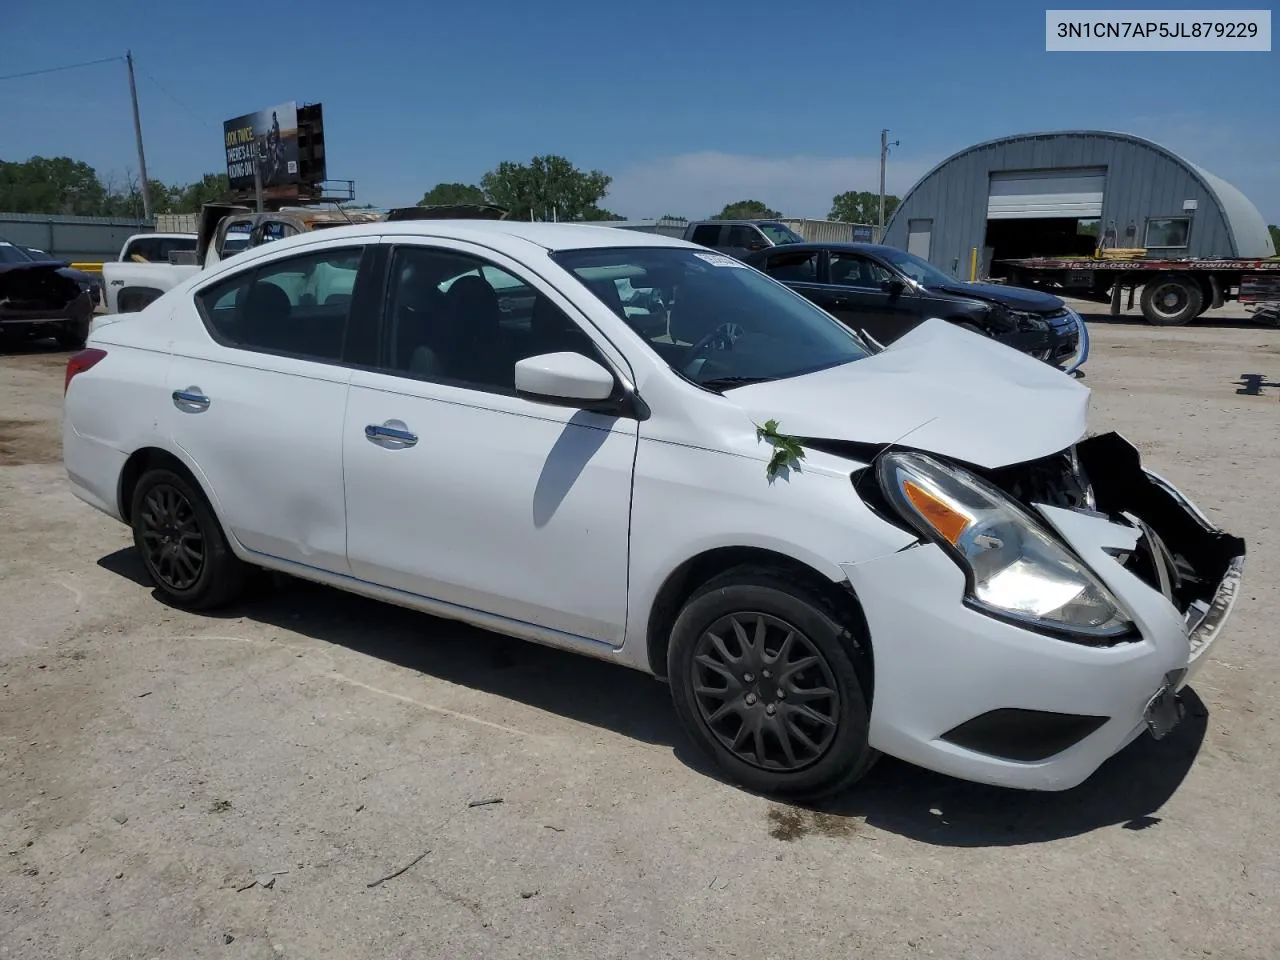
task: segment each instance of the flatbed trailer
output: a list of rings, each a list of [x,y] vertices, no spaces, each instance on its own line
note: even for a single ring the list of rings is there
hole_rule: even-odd
[[[1126,289],[1129,309],[1133,309],[1136,289],[1141,288],[1140,307],[1145,320],[1156,325],[1184,325],[1208,310],[1233,300],[1240,302],[1257,322],[1280,327],[1280,258],[1260,259],[1219,258],[1207,259],[1032,258],[1000,261],[1009,283],[1019,286],[1044,288],[1109,303],[1112,316],[1119,315]]]

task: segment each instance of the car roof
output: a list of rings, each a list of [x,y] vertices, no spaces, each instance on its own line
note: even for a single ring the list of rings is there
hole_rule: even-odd
[[[902,253],[900,249],[888,245],[859,242],[835,242],[809,241],[801,243],[792,243],[782,244],[756,252],[755,256],[774,254],[790,251],[822,250],[860,252],[883,256]]]
[[[260,251],[278,250],[285,246],[301,246],[321,240],[369,238],[379,236],[416,236],[463,240],[498,249],[520,241],[552,251],[589,248],[663,247],[702,250],[701,246],[668,236],[611,228],[607,224],[549,223],[468,219],[455,219],[391,221],[335,226],[275,241],[255,248]]]

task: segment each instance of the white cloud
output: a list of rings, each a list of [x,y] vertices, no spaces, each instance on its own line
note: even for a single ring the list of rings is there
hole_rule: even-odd
[[[765,157],[707,151],[672,156],[633,166],[615,174],[604,204],[607,208],[630,218],[647,218],[670,214],[698,218],[715,214],[729,202],[756,198],[789,217],[826,217],[833,195],[850,190],[878,191],[879,157],[829,157],[815,156]],[[901,196],[933,163],[899,158],[890,153],[886,177],[886,192]]]

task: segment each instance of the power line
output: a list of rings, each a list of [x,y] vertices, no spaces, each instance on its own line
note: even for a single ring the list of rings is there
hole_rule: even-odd
[[[0,76],[0,81],[8,80],[52,73],[108,63],[121,61],[123,58],[119,56],[105,58],[61,66],[28,71]]]
[[[196,119],[195,112],[190,107],[156,79],[144,68],[138,65],[135,60],[135,65],[140,72],[157,88],[176,104],[185,111],[184,115]]]

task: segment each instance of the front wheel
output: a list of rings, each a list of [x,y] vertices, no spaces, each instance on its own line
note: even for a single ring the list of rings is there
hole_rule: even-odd
[[[249,581],[250,568],[232,553],[218,521],[202,492],[183,476],[169,469],[151,469],[141,477],[133,493],[130,516],[135,545],[157,590],[165,600],[175,606],[192,610],[209,609],[226,605],[241,595]]]
[[[674,624],[668,658],[668,673],[677,715],[700,748],[733,780],[760,793],[813,801],[860,779],[878,755],[868,745],[869,715],[858,666],[864,649],[830,603],[804,585],[779,572],[742,568],[713,579],[692,595]]]

